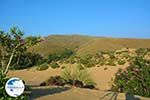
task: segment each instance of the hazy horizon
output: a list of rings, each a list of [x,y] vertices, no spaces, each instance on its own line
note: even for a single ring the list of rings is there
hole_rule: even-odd
[[[150,37],[146,37],[148,38],[144,37],[121,37],[117,36],[119,37],[115,36],[101,36],[95,35],[89,34],[91,35],[87,34],[73,33],[65,34],[67,33],[55,33],[57,34],[52,33],[51,34],[43,35],[33,35],[36,36],[40,36],[44,37],[51,36],[83,36],[92,37],[96,37],[100,38],[98,37],[103,38],[114,38],[127,39],[150,39]],[[33,34],[29,35],[27,36],[33,36],[31,35]]]

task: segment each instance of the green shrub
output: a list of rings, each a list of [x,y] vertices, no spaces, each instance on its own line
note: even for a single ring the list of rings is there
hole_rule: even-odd
[[[104,64],[105,66],[105,62],[103,61],[99,62],[99,64],[103,66]]]
[[[108,63],[106,65],[112,66],[116,66],[115,62],[112,60],[108,60]]]
[[[63,59],[68,58],[75,53],[74,52],[74,51],[69,49],[65,49],[65,50],[59,53],[55,53],[51,54],[48,55],[48,59],[47,62],[50,63],[54,61],[62,60]]]
[[[67,68],[66,67],[66,66],[62,66],[61,69]]]
[[[89,63],[89,60],[84,58],[81,58],[79,62],[80,63],[85,65],[85,64]]]
[[[12,60],[10,69],[15,69],[15,70],[28,68],[33,66],[42,64],[43,63],[47,61],[39,54],[34,53],[30,52],[25,52],[27,53],[22,53],[18,55],[16,55],[12,58],[14,59]]]
[[[85,69],[83,65],[81,64],[79,64],[77,65],[78,69],[82,70]]]
[[[120,65],[124,65],[126,62],[122,60],[119,60],[117,63]]]
[[[51,76],[49,79],[44,82],[40,84],[40,86],[44,86],[55,85],[61,86],[65,85],[65,80],[59,76]]]
[[[5,85],[7,81],[9,78],[5,76],[7,75],[4,75],[0,70],[0,100],[27,100],[27,96],[25,95],[24,94],[16,98],[11,97],[6,93],[5,89]]]
[[[42,71],[48,69],[49,67],[47,63],[46,63],[39,65],[37,68],[37,70]]]
[[[114,53],[115,52],[111,51],[109,52],[108,53],[108,54],[110,58],[110,59],[114,59],[115,57]]]
[[[56,69],[54,68],[59,68],[60,67],[58,63],[57,62],[53,62],[51,63],[50,64],[51,68]]]
[[[143,48],[138,48],[140,49],[136,49],[136,51],[135,51],[138,56],[143,56],[147,53],[147,49]]]
[[[60,60],[60,58],[59,54],[55,53],[53,54],[49,54],[47,59],[47,63],[51,63],[52,61],[56,61]]]
[[[67,63],[73,64],[76,63],[75,57],[74,56],[70,56],[72,57],[66,58],[64,62]]]
[[[141,57],[136,57],[134,60],[127,69],[123,71],[124,70],[120,70],[116,73],[116,77],[114,81],[114,85],[112,86],[112,90],[119,92],[122,92],[127,93],[133,95],[138,95],[148,97],[150,97],[150,61],[145,60]]]
[[[91,60],[91,61],[86,64],[83,65],[87,68],[93,67],[97,64],[95,62]]]
[[[84,65],[84,66],[88,68],[93,67],[96,65],[97,61],[93,59],[91,59],[91,56],[86,56],[88,57],[82,58],[80,59],[80,63]]]
[[[126,61],[130,62],[134,62],[133,61],[135,57],[128,57],[130,58]]]
[[[116,66],[116,64],[112,62],[108,62],[106,65],[112,66]]]
[[[79,63],[84,64],[86,64],[90,62],[92,58],[92,55],[87,55],[81,58],[80,59]]]
[[[61,76],[63,77],[61,78],[64,78],[68,84],[72,84],[76,81],[78,80],[78,81],[82,82],[84,86],[90,85],[95,86],[96,84],[95,83],[88,72],[87,71],[86,69],[82,70],[78,69],[80,68],[76,68],[71,70],[70,69],[66,69],[62,72]]]
[[[125,59],[129,59],[130,57],[131,56],[127,53],[124,53],[123,55]]]

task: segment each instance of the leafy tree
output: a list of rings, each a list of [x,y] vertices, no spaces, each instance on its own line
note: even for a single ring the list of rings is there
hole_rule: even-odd
[[[22,57],[18,55],[21,55],[27,52],[27,50],[29,47],[34,45],[41,41],[41,38],[39,37],[34,37],[32,36],[28,37],[24,37],[23,31],[22,31],[16,27],[11,27],[13,28],[10,28],[9,32],[0,31],[0,39],[1,57],[0,61],[1,59],[1,69],[4,74],[8,74],[7,73],[9,69],[12,64],[12,60],[16,57]]]
[[[19,55],[15,55],[12,61],[11,66],[10,68],[13,69],[22,69],[30,67],[36,65],[40,65],[45,62],[45,59],[39,54],[34,53],[30,52],[26,52],[24,53],[23,53]]]
[[[23,66],[23,65],[28,63],[31,64],[29,60],[35,60],[34,57],[36,58],[37,56],[39,59],[39,55],[34,54],[27,52],[27,50],[29,47],[34,45],[41,41],[40,37],[31,37],[33,36],[27,37],[22,36],[24,35],[22,31],[16,27],[12,27],[9,31],[9,32],[0,31],[0,71],[0,100],[27,100],[27,96],[23,95],[20,96],[16,98],[11,98],[13,97],[8,96],[5,90],[5,84],[8,79],[9,78],[5,75],[7,74],[9,69],[11,68],[15,68],[15,66],[19,65]],[[31,61],[32,63],[36,61],[32,61]],[[24,62],[21,62],[22,61]]]
[[[145,60],[141,57],[136,57],[134,60],[127,69],[123,71],[124,70],[120,70],[116,73],[116,77],[114,81],[114,85],[113,85],[112,89],[118,92],[122,92],[134,95],[138,95],[143,96],[150,97],[150,61],[146,60]]]
[[[54,68],[59,68],[60,67],[58,63],[57,62],[53,62],[51,63],[50,64],[51,68],[56,69]]]

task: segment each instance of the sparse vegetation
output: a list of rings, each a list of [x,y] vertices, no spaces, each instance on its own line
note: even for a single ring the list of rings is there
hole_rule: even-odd
[[[96,83],[95,83],[88,72],[84,69],[80,70],[79,68],[73,69],[75,70],[70,70],[69,68],[65,68],[61,75],[62,76],[53,76],[49,78],[49,79],[39,85],[42,86],[55,85],[62,86],[66,84],[72,85],[76,87],[84,88],[88,88],[92,89],[95,88]]]
[[[44,86],[55,85],[61,86],[65,85],[65,80],[59,76],[51,76],[49,79],[44,82],[40,84],[40,86]]]
[[[37,68],[38,71],[42,71],[48,69],[49,67],[47,63],[42,63],[44,64],[39,65]]]
[[[62,66],[61,69],[67,68],[66,67],[66,66]]]
[[[112,60],[108,60],[108,63],[105,64],[111,66],[116,66],[115,62]]]
[[[135,49],[137,50],[135,51],[138,56],[143,56],[147,53],[147,49],[143,48],[137,48],[139,49]]]
[[[84,70],[85,68],[82,64],[78,64],[77,67],[79,70]]]
[[[60,53],[56,53],[50,54],[49,53],[47,62],[50,63],[53,61],[56,61],[61,60],[67,58],[68,58],[72,55],[73,55],[74,52],[72,50],[66,49],[64,51]]]
[[[94,60],[92,55],[87,55],[84,57],[80,58],[79,63],[80,64],[81,64],[88,68],[93,67],[97,64],[96,63],[95,58]]]
[[[62,72],[61,76],[63,76],[61,77],[65,79],[67,84],[69,84],[73,85],[77,82],[80,83],[80,87],[83,83],[83,87],[86,86],[91,86],[95,87],[96,84],[95,83],[88,72],[87,71],[86,69],[82,70],[84,69],[80,70],[79,68],[76,68],[72,70],[68,69],[66,69]]]
[[[124,65],[126,62],[122,60],[119,60],[118,63],[120,65]]]
[[[122,92],[134,95],[139,95],[143,96],[150,97],[150,56],[150,49],[145,47],[149,47],[149,41],[141,40],[136,39],[135,45],[136,49],[131,48],[122,48],[122,40],[125,44],[128,40],[122,39],[120,42],[120,39],[103,38],[103,39],[75,36],[70,36],[75,39],[69,39],[64,36],[50,36],[46,38],[41,42],[41,37],[24,37],[22,31],[15,27],[12,27],[9,32],[0,31],[0,62],[1,60],[0,67],[1,72],[0,75],[1,80],[0,83],[1,87],[0,88],[0,99],[5,100],[8,98],[11,100],[12,98],[8,97],[4,90],[4,84],[8,78],[7,79],[6,75],[9,69],[14,70],[24,69],[29,67],[36,66],[38,71],[43,71],[49,68],[49,66],[54,69],[60,67],[63,71],[60,76],[54,76],[50,78],[44,82],[39,85],[41,86],[50,85],[54,85],[63,86],[66,84],[72,85],[76,87],[93,89],[96,85],[87,70],[89,68],[97,66],[98,67],[103,66],[105,71],[107,71],[109,66],[116,66],[128,64],[130,63],[130,66],[125,70],[120,70],[116,73],[116,77],[113,84],[112,89],[116,92]],[[15,99],[18,100],[24,100],[27,96],[21,96]],[[141,41],[145,41],[142,43],[147,43],[148,46],[143,45],[138,46],[137,44],[143,42]],[[103,42],[108,40],[108,42],[105,44],[109,47],[105,47]],[[112,46],[111,42],[116,43],[116,46]],[[39,48],[42,45],[43,51]],[[52,47],[53,52],[48,48]],[[135,39],[129,39],[128,41],[132,41]],[[82,45],[88,42],[90,44]],[[133,45],[127,44],[130,47]],[[121,47],[122,49],[116,50]],[[53,40],[49,40],[50,37]],[[100,41],[103,41],[102,45]],[[78,65],[75,67],[74,69],[74,65]],[[105,65],[109,65],[106,68]],[[39,53],[35,50],[40,51]],[[39,43],[39,45],[35,44]],[[99,48],[103,47],[102,49]],[[72,65],[69,67],[67,66]]]
[[[92,37],[76,35],[51,35],[47,37],[46,36],[45,41],[41,42],[39,45],[31,47],[30,49],[34,51],[35,53],[39,53],[45,56],[46,57],[50,54],[57,53],[61,51],[64,51],[65,48],[68,48],[72,50],[77,50],[76,53],[76,55],[82,57],[86,55],[90,54],[94,55],[100,51],[104,52],[113,51],[119,50],[121,48],[125,48],[125,47],[138,49],[139,48],[149,48],[150,46],[150,40],[148,39],[128,39],[110,38],[102,38]],[[121,45],[124,44],[125,46]]]
[[[53,62],[51,63],[50,64],[51,68],[56,69],[54,68],[59,68],[60,67],[58,63],[57,62]]]

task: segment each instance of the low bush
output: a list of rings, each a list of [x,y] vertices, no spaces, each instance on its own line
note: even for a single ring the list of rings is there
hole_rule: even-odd
[[[66,67],[66,66],[62,66],[61,69],[67,68]]]
[[[15,70],[28,68],[36,65],[40,65],[45,62],[47,61],[39,54],[34,53],[30,52],[25,52],[27,53],[22,53],[18,55],[16,55],[12,58],[14,59],[12,60],[10,69],[15,69]]]
[[[48,57],[47,62],[50,63],[54,61],[56,61],[68,58],[75,53],[73,52],[75,51],[68,49],[64,49],[64,51],[57,53],[49,54]]]
[[[135,51],[138,56],[143,56],[147,53],[147,49],[143,48],[138,48],[140,49],[136,49],[136,51]]]
[[[48,80],[40,84],[40,86],[45,86],[54,85],[61,86],[65,85],[65,80],[59,76],[51,76]]]
[[[102,61],[98,63],[102,66],[106,64],[104,63],[106,62]]]
[[[82,64],[78,64],[77,67],[79,70],[84,70],[85,68]]]
[[[118,65],[124,65],[126,62],[122,60],[120,60],[116,63],[118,63]]]
[[[96,87],[93,85],[86,85],[82,87],[85,88],[94,89]]]
[[[127,69],[123,71],[124,70],[119,70],[116,74],[116,79],[115,77],[114,83],[112,87],[112,91],[113,90],[116,92],[122,92],[127,93],[133,95],[138,95],[148,97],[150,97],[150,61],[145,60],[141,57],[136,57],[134,60]]]
[[[51,68],[56,69],[54,68],[59,68],[60,67],[58,63],[57,62],[53,62],[51,63],[50,64]]]
[[[67,61],[67,63],[73,64],[77,62],[72,58],[69,58]]]
[[[114,53],[115,52],[111,51],[109,52],[108,53],[108,54],[110,58],[110,59],[114,59],[115,57]]]
[[[96,65],[95,61],[92,60],[90,61],[86,64],[83,65],[87,68],[95,67],[94,66]]]
[[[107,65],[112,66],[116,66],[115,62],[112,60],[108,60],[108,61]]]
[[[82,70],[78,69],[80,68],[76,68],[71,70],[70,69],[66,69],[62,72],[61,76],[63,76],[61,77],[65,79],[67,84],[75,85],[74,82],[75,84],[77,80],[78,85],[79,83],[81,87],[83,82],[83,87],[86,86],[91,86],[91,84],[94,88],[96,84],[95,83],[88,72],[87,71],[86,69]]]
[[[79,62],[79,63],[84,64],[84,65],[89,63],[89,60],[84,58],[81,58]]]
[[[37,68],[38,71],[42,71],[48,69],[49,67],[47,63],[46,63],[39,65]]]

